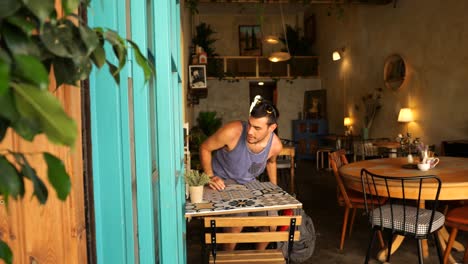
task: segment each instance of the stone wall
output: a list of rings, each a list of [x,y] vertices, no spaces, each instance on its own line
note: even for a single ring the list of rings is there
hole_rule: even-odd
[[[249,98],[249,80],[241,80],[238,82],[230,83],[226,81],[213,80],[209,80],[207,84],[208,88],[208,96],[204,99],[200,99],[200,104],[194,106],[194,121],[200,111],[216,111],[219,117],[222,117],[223,123],[233,120],[247,120],[250,105]],[[277,90],[278,94],[277,103],[277,107],[280,113],[278,124],[279,137],[283,138],[292,139],[292,120],[297,119],[299,113],[303,108],[304,92],[310,90],[316,90],[321,89],[321,83],[319,79],[295,79],[292,84],[282,80],[277,83]],[[194,122],[191,126],[195,125]]]

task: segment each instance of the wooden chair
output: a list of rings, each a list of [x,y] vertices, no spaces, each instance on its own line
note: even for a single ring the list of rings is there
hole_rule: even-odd
[[[468,206],[464,206],[453,209],[448,212],[446,216],[445,225],[452,228],[450,235],[448,240],[446,249],[444,253],[443,263],[445,264],[448,263],[448,260],[458,232],[458,230],[468,231]],[[468,263],[468,250],[466,247],[463,259],[463,263]]]
[[[293,242],[299,240],[300,236],[299,231],[295,230],[297,226],[301,225],[302,217],[300,216],[260,216],[256,217],[252,216],[246,217],[205,217],[204,222],[205,228],[209,228],[207,233],[205,233],[205,243],[211,245],[211,253],[209,263],[266,263],[270,264],[287,263],[288,259],[283,256],[281,249],[251,250],[217,251],[217,244],[228,243],[248,243],[271,242],[288,241],[288,256],[291,253]],[[218,228],[225,227],[247,227],[270,226],[285,226],[289,226],[289,231],[253,232],[229,233],[222,233],[218,232]]]
[[[283,145],[283,149],[282,150],[279,154],[279,156],[277,160],[277,170],[284,169],[289,169],[289,188],[290,194],[294,194],[295,192],[295,150],[294,146]]]
[[[368,248],[366,256],[365,263],[368,263],[371,248],[376,232],[387,230],[389,235],[388,240],[388,250],[386,262],[390,262],[393,235],[399,235],[416,238],[418,245],[418,254],[419,264],[423,263],[422,240],[427,239],[432,235],[435,240],[440,263],[443,261],[440,245],[436,231],[443,227],[445,218],[443,214],[437,211],[438,201],[441,185],[441,180],[436,176],[432,175],[408,177],[387,176],[377,175],[362,168],[361,173],[361,180],[365,203],[365,207],[368,218],[374,232],[373,233]],[[410,192],[405,186],[418,187],[417,200],[411,200],[404,198]],[[428,200],[434,201],[429,209],[419,207],[425,202],[421,198],[422,194]],[[368,202],[375,199],[381,201],[377,204],[373,202]],[[386,204],[381,200],[386,197]],[[423,188],[423,186],[431,186],[431,188]]]
[[[338,204],[345,207],[344,217],[342,227],[341,237],[339,250],[343,250],[347,227],[349,214],[350,209],[353,209],[351,219],[349,230],[349,236],[351,236],[353,226],[357,207],[361,209],[365,208],[364,199],[362,193],[352,190],[347,189],[344,184],[341,176],[338,171],[341,166],[348,164],[348,161],[345,155],[346,151],[343,149],[338,150],[329,154],[329,162],[332,168],[337,184],[337,196]],[[382,249],[384,246],[383,239],[379,233],[379,239]]]

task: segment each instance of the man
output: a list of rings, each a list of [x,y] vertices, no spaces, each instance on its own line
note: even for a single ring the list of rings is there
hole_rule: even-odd
[[[261,99],[253,103],[248,122],[234,121],[227,124],[222,127],[202,144],[200,148],[200,154],[202,166],[204,170],[211,178],[209,185],[212,189],[223,190],[227,184],[237,183],[244,184],[255,180],[266,168],[270,182],[277,185],[277,176],[276,159],[282,148],[282,143],[274,131],[277,127],[278,110],[270,103],[264,100]],[[227,232],[241,232],[242,228],[230,228]],[[226,250],[234,250],[236,244],[230,244],[226,246]],[[257,245],[257,249],[264,249],[268,243],[262,243]]]

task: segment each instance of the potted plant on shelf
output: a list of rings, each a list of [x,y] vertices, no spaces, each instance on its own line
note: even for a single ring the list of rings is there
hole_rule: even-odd
[[[203,172],[201,173],[197,170],[187,170],[187,171],[185,175],[186,182],[189,186],[189,192],[191,203],[198,203],[202,202],[204,185],[208,184],[210,182],[210,178],[207,174]]]
[[[376,88],[374,91],[362,96],[361,100],[364,107],[364,120],[362,132],[362,137],[364,140],[369,138],[369,130],[373,123],[375,116],[382,106],[381,103],[382,91],[384,90],[381,88]],[[360,110],[360,107],[357,103],[354,108],[358,111]]]

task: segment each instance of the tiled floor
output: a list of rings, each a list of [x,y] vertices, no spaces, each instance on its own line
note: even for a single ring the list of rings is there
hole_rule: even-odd
[[[343,251],[338,250],[343,214],[343,207],[338,206],[336,202],[336,187],[334,178],[331,171],[326,170],[316,171],[314,161],[298,161],[296,172],[296,181],[297,197],[303,204],[304,208],[307,213],[313,220],[317,235],[315,251],[312,257],[304,263],[325,264],[330,264],[339,263],[348,264],[363,263],[370,236],[370,230],[362,211],[358,210],[351,238],[347,237]],[[188,263],[194,264],[203,263],[201,258],[202,254],[201,237],[202,234],[201,221],[196,219],[187,224],[187,237]],[[417,253],[417,242],[413,239],[406,239],[400,248],[391,258],[391,263],[400,263],[409,264],[418,262]],[[426,259],[424,263],[438,263],[436,247],[431,239],[429,245],[430,256]],[[379,246],[373,248],[371,263],[381,263],[375,259]],[[468,236],[461,233],[457,240],[465,244]],[[456,253],[455,257],[461,261],[462,253]],[[280,180],[280,186],[283,184]]]

